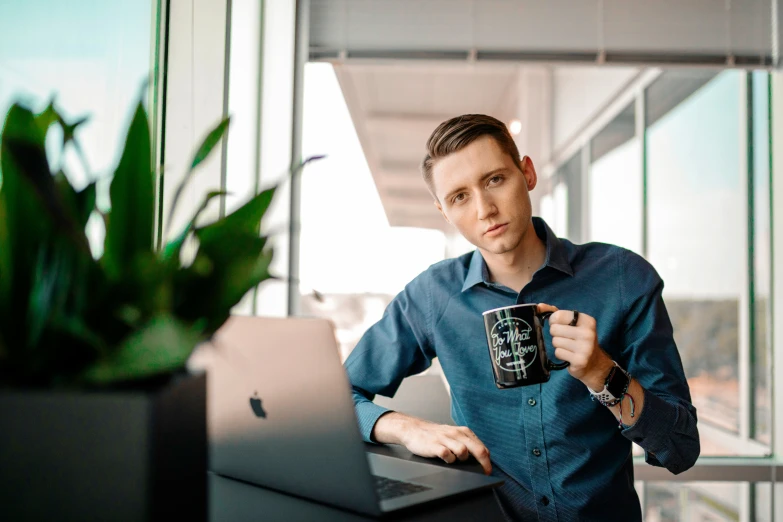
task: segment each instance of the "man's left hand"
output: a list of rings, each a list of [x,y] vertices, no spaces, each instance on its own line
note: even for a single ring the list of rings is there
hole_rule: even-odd
[[[578,319],[575,326],[570,325],[574,317],[573,310],[559,310],[553,306],[539,303],[538,312],[550,311],[554,312],[549,319],[552,342],[555,349],[554,354],[556,358],[570,363],[568,369],[569,373],[594,391],[601,391],[604,387],[605,380],[614,364],[611,358],[598,344],[596,325],[596,319],[579,311]]]

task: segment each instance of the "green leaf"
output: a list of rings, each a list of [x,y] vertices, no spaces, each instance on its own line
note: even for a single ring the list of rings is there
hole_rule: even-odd
[[[16,230],[27,229],[24,235],[29,235],[31,227],[34,234],[30,240],[31,244],[37,242],[54,227],[58,229],[74,241],[80,248],[89,249],[86,239],[80,231],[75,219],[61,199],[50,170],[45,150],[45,135],[31,111],[15,104],[9,111],[0,146],[0,168],[4,174],[4,195],[6,199],[6,208],[11,234],[16,235]],[[18,241],[12,238],[10,243],[14,244]],[[21,238],[22,243],[28,242]]]
[[[208,193],[204,200],[195,213],[193,217],[181,233],[164,247],[162,257],[165,260],[174,259],[178,260],[180,255],[181,249],[188,235],[194,227],[199,217],[209,204],[214,197],[224,196],[229,193],[225,191],[213,191]]]
[[[61,118],[54,107],[54,100],[52,100],[44,111],[35,116],[36,123],[44,135],[48,132],[49,127],[53,124],[59,122]]]
[[[138,309],[142,317],[146,320],[156,315],[169,312],[172,307],[172,282],[173,274],[177,267],[176,264],[161,262],[154,252],[143,252],[138,254],[131,264],[130,269],[126,276],[126,282],[132,285],[131,300],[127,302]]]
[[[232,213],[217,221],[209,225],[197,229],[196,234],[200,242],[209,241],[212,239],[227,235],[233,235],[241,233],[258,235],[261,221],[269,207],[276,191],[276,187],[272,187],[255,196],[242,206]]]
[[[225,118],[214,128],[209,132],[197,150],[192,160],[190,168],[176,190],[171,205],[168,218],[167,230],[171,223],[180,197],[185,187],[190,181],[197,166],[206,159],[214,148],[220,141],[227,130],[230,122],[230,118]]]
[[[227,130],[230,122],[230,118],[225,118],[213,129],[208,133],[194,156],[190,169],[192,172],[201,162],[207,158],[213,149],[220,141]]]
[[[106,232],[103,261],[107,272],[111,278],[120,278],[128,269],[128,265],[138,252],[152,251],[153,245],[154,193],[154,181],[150,133],[147,115],[142,104],[139,102],[129,128],[124,150],[110,187],[111,209]]]
[[[96,188],[97,183],[94,182],[87,185],[83,190],[76,193],[76,207],[78,224],[81,230],[84,230],[91,214],[96,208],[96,201],[97,197]]]
[[[0,187],[0,324],[2,324],[2,317],[5,317],[8,309],[12,305],[11,300],[11,283],[14,276],[12,260],[13,254],[9,238],[9,234],[5,200],[2,193],[2,187]]]
[[[199,260],[209,263],[210,269],[202,278],[194,278],[190,281],[181,282],[180,291],[186,298],[178,304],[178,309],[184,317],[198,318],[203,317],[208,319],[207,329],[210,333],[220,326],[228,316],[232,307],[236,305],[247,292],[265,280],[270,278],[269,269],[273,256],[272,249],[266,248],[266,239],[255,234],[241,231],[213,235],[202,238],[197,230],[196,235],[200,241],[194,268]]]
[[[30,292],[30,298],[28,303],[27,322],[28,332],[26,338],[26,345],[32,347],[37,346],[41,338],[46,323],[51,313],[52,299],[58,277],[64,275],[56,262],[52,262],[48,257],[52,254],[42,245],[39,249],[37,261],[35,265]]]
[[[87,382],[98,384],[135,380],[175,371],[183,368],[192,351],[203,338],[202,330],[197,326],[189,326],[170,316],[160,315],[152,319],[142,328],[133,333],[107,357],[100,360],[85,371],[83,377]]]
[[[105,357],[108,352],[104,339],[96,332],[85,323],[81,317],[71,316],[67,316],[59,314],[54,314],[50,322],[53,331],[56,331],[64,336],[80,341],[82,345],[90,347],[94,353]]]
[[[16,103],[8,111],[0,138],[0,170],[4,174],[0,189],[0,207],[3,217],[0,229],[3,236],[0,257],[0,308],[0,325],[4,325],[5,342],[8,349],[18,349],[27,346],[26,314],[28,310],[33,274],[40,245],[51,237],[54,225],[42,202],[29,178],[38,178],[41,184],[48,182],[53,185],[44,149],[44,133],[39,127],[32,112]],[[38,172],[28,173],[29,168]]]
[[[63,201],[74,218],[78,229],[83,232],[90,216],[95,207],[96,197],[96,183],[94,182],[86,186],[82,191],[76,192],[73,188],[63,172],[59,171],[55,176],[55,183],[59,191]],[[86,235],[84,240],[86,242]]]
[[[75,132],[78,127],[88,121],[89,117],[83,117],[79,119],[73,123],[69,124],[60,116],[59,121],[63,131],[63,148],[70,142],[75,142]]]

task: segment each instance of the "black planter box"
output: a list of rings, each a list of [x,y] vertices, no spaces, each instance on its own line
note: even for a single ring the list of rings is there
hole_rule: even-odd
[[[206,520],[207,490],[206,374],[173,380],[153,391],[57,392],[38,391],[0,392],[0,520],[94,521],[188,520],[201,521]]]

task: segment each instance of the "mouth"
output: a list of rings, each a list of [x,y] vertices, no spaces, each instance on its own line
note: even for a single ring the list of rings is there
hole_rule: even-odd
[[[486,236],[493,237],[501,234],[507,230],[509,224],[501,224],[495,225],[489,228],[484,234]]]

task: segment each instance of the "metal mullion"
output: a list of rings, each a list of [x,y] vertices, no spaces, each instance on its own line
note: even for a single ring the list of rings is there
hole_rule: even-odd
[[[257,107],[255,135],[255,142],[256,150],[254,156],[254,165],[255,181],[253,195],[259,194],[261,185],[261,150],[263,126],[262,121],[263,110],[264,46],[265,31],[264,29],[266,0],[260,0],[259,14],[260,18],[259,22],[258,53],[258,72],[256,97],[258,102]],[[251,314],[254,316],[258,314],[258,304],[259,286],[256,286],[253,291]]]
[[[303,109],[304,93],[304,70],[309,55],[308,51],[309,41],[309,15],[310,5],[309,0],[297,0],[295,8],[293,105],[292,116],[292,135],[290,168],[295,169],[302,160]],[[299,285],[300,241],[301,234],[300,225],[301,181],[302,171],[291,175],[289,239],[288,294],[287,316],[293,316],[299,313],[301,299]]]
[[[741,71],[740,75],[739,96],[740,119],[738,123],[740,127],[740,142],[738,146],[740,150],[740,190],[745,192],[745,209],[746,225],[741,242],[745,247],[747,264],[740,291],[739,299],[738,336],[739,340],[738,351],[739,418],[739,435],[742,442],[750,439],[749,423],[751,419],[749,415],[750,397],[751,393],[750,384],[751,373],[750,368],[750,352],[752,341],[750,337],[751,309],[751,275],[752,257],[750,252],[752,236],[748,234],[748,229],[752,227],[750,213],[752,209],[749,203],[752,196],[748,191],[750,174],[751,170],[749,164],[753,160],[749,156],[748,137],[751,131],[748,127],[749,113],[748,101],[750,96],[748,74]]]
[[[774,310],[775,294],[775,281],[774,246],[775,242],[774,227],[774,201],[773,124],[772,74],[768,72],[766,76],[768,143],[768,176],[769,188],[768,195],[770,227],[769,237],[770,245],[770,264],[769,301],[767,306],[768,320],[768,330],[769,334],[767,350],[768,364],[767,374],[769,390],[770,408],[770,444],[772,455],[776,454],[775,438],[776,434],[776,415],[774,370],[775,358],[774,332],[775,320]],[[772,472],[770,493],[770,516],[773,521],[776,513],[776,493],[777,469],[773,468]],[[776,13],[777,1],[772,3]]]
[[[648,258],[649,248],[649,242],[648,189],[647,140],[646,87],[642,87],[637,94],[635,101],[635,115],[636,137],[639,141],[640,149],[640,153],[642,185],[641,203],[642,207],[642,238],[641,253],[644,258]]]
[[[774,374],[775,357],[774,342],[775,333],[774,320],[775,293],[774,288],[775,277],[774,230],[774,193],[773,136],[772,74],[766,73],[767,110],[768,168],[768,182],[769,186],[768,195],[769,220],[770,226],[769,238],[770,244],[770,267],[767,311],[768,327],[768,334],[767,357],[768,363],[767,374],[770,404],[770,448],[773,455],[776,451],[775,439],[776,429],[776,410],[774,400],[775,385]],[[773,504],[775,495],[773,490]]]
[[[591,143],[589,139],[580,150],[580,181],[581,185],[580,189],[580,201],[581,207],[580,212],[582,220],[579,242],[584,243],[591,241],[590,196],[590,174],[592,158]]]
[[[223,99],[222,118],[228,117],[230,89],[231,43],[232,15],[232,0],[226,0],[225,44],[224,51],[224,66]],[[225,192],[227,189],[227,171],[228,149],[228,141],[230,130],[228,130],[222,140],[221,149],[221,160],[220,183],[221,190]],[[226,210],[226,195],[220,197],[219,204],[219,217],[224,218]]]
[[[167,73],[168,69],[170,25],[169,20],[170,0],[157,0],[156,4],[155,41],[153,72],[153,80],[152,125],[153,150],[156,154],[156,201],[157,205],[155,231],[156,249],[160,250],[163,242],[164,182],[165,173],[163,167],[165,160],[166,114]]]
[[[746,79],[746,116],[745,120],[746,130],[747,203],[747,235],[748,247],[747,252],[748,274],[748,330],[749,380],[748,384],[750,392],[748,398],[748,437],[752,439],[756,436],[756,400],[755,396],[756,382],[755,374],[756,354],[755,322],[756,318],[755,295],[755,207],[754,181],[755,183],[754,144],[755,134],[754,130],[753,97],[753,78],[751,73],[745,73]]]

